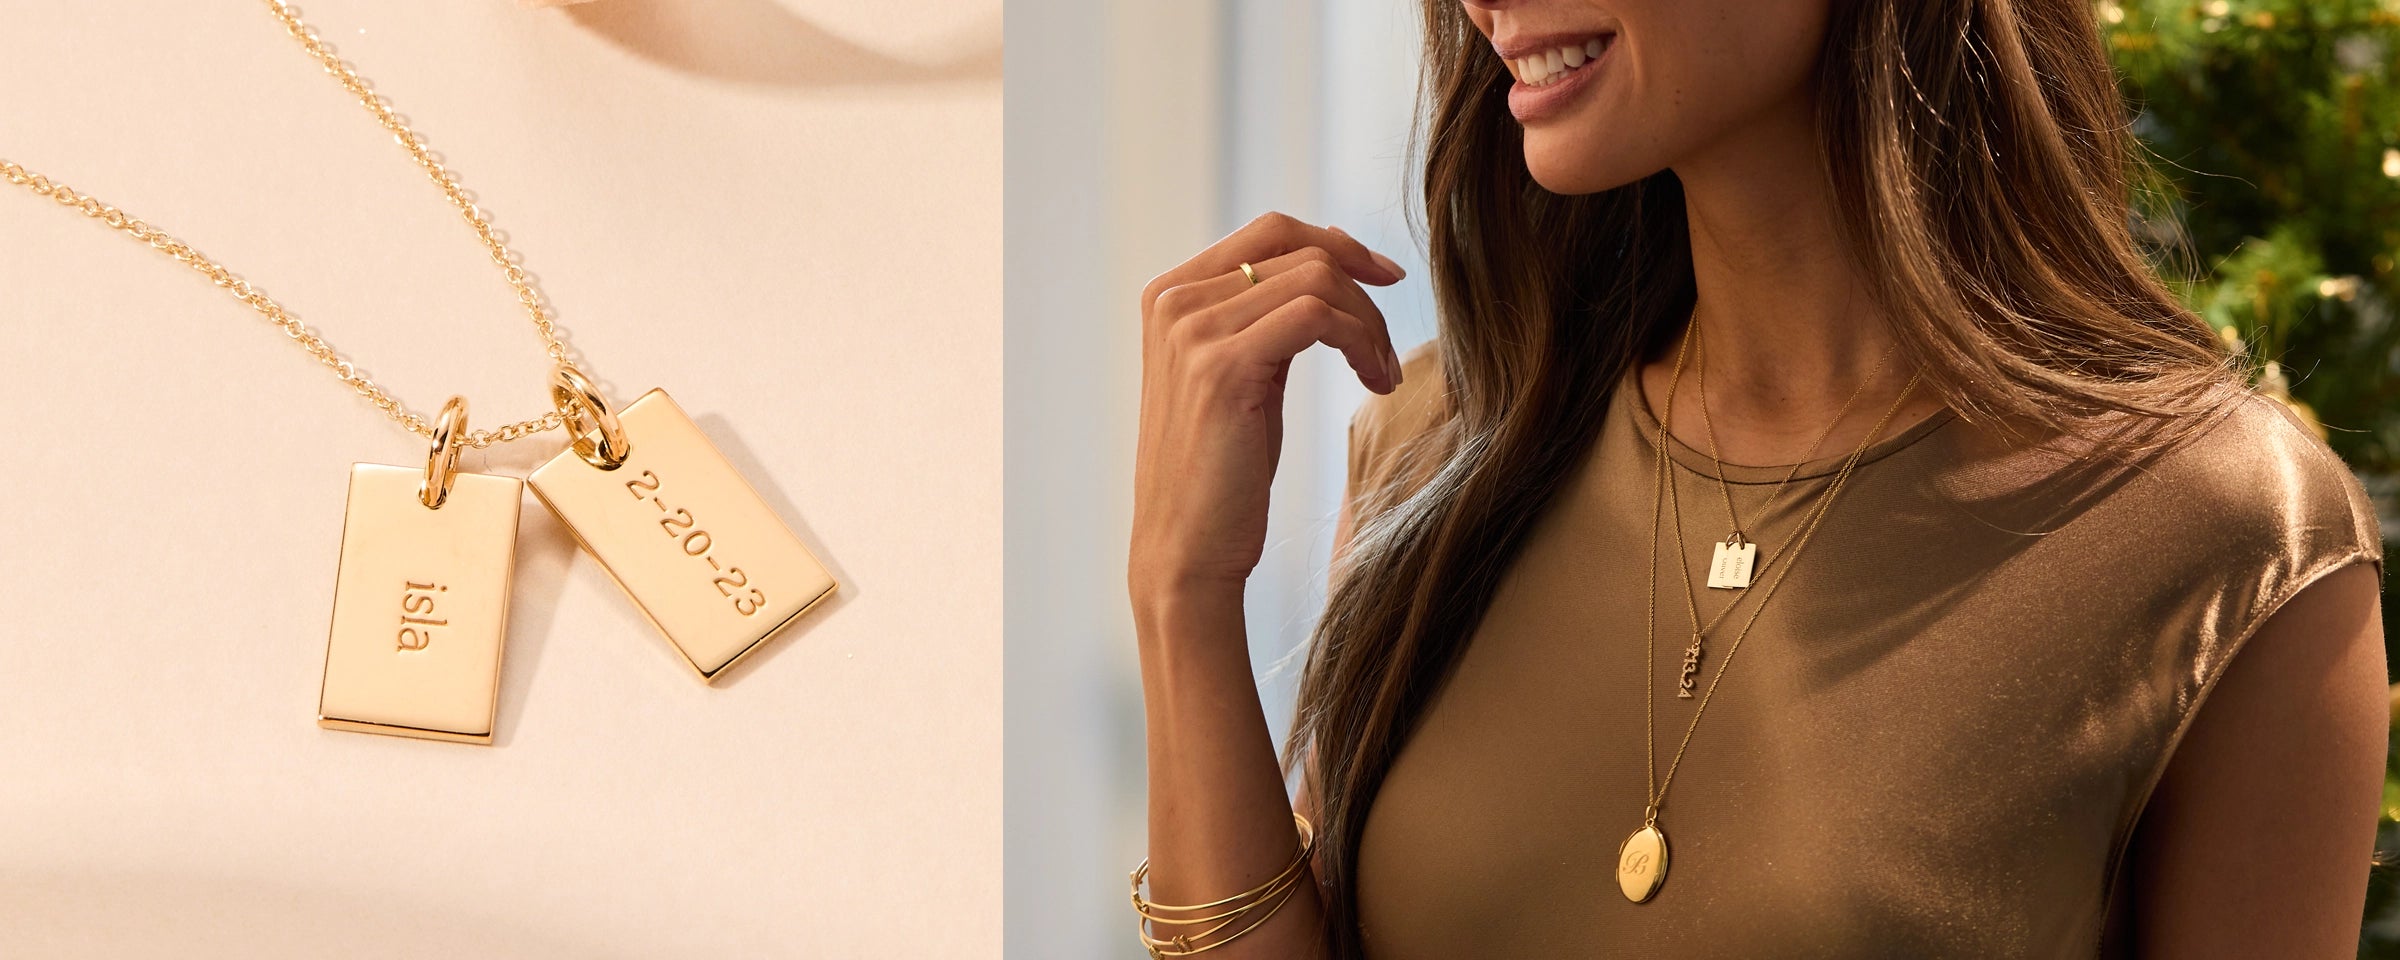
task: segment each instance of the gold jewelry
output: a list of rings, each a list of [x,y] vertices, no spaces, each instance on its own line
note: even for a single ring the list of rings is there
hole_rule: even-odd
[[[1243,262],[1239,264],[1240,272],[1248,279],[1250,285],[1256,285],[1262,280],[1251,263],[1247,262]]]
[[[575,439],[571,447],[577,455],[593,466],[610,471],[622,465],[632,451],[621,424],[593,384],[573,367],[563,365],[554,370],[550,387],[553,403],[565,418]]]
[[[1701,341],[1697,353],[1696,381],[1701,391],[1701,407],[1718,485],[1734,529],[1727,539],[1713,545],[1708,584],[1710,588],[1747,589],[1760,566],[1756,561],[1757,544],[1746,537],[1731,498],[1706,401],[1705,386],[1705,342]],[[1676,694],[1679,699],[1694,698],[1695,681],[1704,652],[1704,638],[1735,605],[1730,603],[1701,625],[1688,567],[1678,564],[1687,611],[1696,628],[1684,653],[1684,662]],[[1800,459],[1793,464],[1761,507],[1761,513],[1778,501],[1784,489],[1816,451],[1896,349],[1896,342],[1857,388]],[[1668,492],[1676,544],[1684,543],[1684,528],[1681,522],[1679,488],[1670,486]],[[1694,330],[1684,341],[1685,347],[1698,340],[1696,306],[1690,320]],[[1668,400],[1671,416],[1672,388]]]
[[[353,363],[339,354],[329,342],[260,289],[182,241],[116,207],[9,160],[0,157],[0,178],[109,226],[194,269],[277,326],[288,339],[335,375],[340,382],[411,434],[428,439],[432,438],[432,421],[412,411],[380,385],[359,372]],[[561,427],[561,416],[556,410],[493,430],[475,430],[459,439],[462,444],[479,449]],[[545,314],[536,314],[537,331],[549,346],[555,359],[565,354],[555,327]]]
[[[428,462],[419,490],[419,500],[429,509],[439,509],[445,501],[452,486],[459,452],[459,439],[465,431],[466,417],[466,402],[462,396],[453,396],[442,407],[435,422]]]
[[[1305,817],[1295,812],[1293,817],[1300,841],[1292,861],[1272,878],[1248,891],[1206,903],[1178,906],[1155,904],[1142,896],[1142,887],[1148,875],[1149,861],[1145,857],[1130,875],[1132,904],[1137,915],[1137,934],[1151,958],[1190,956],[1230,943],[1264,923],[1280,910],[1305,874],[1317,846],[1313,827]],[[1154,926],[1194,926],[1212,924],[1204,929],[1163,939],[1153,937]],[[1264,911],[1239,929],[1227,934],[1222,932],[1252,912]],[[1202,916],[1175,916],[1222,908],[1223,912]]]
[[[1704,636],[1731,612],[1735,604],[1730,603],[1704,624],[1700,623],[1687,567],[1679,563],[1687,609],[1694,626],[1690,642],[1685,649],[1677,689],[1678,699],[1693,699],[1696,679],[1704,653]],[[1676,372],[1671,380],[1669,394],[1666,398],[1660,450],[1663,456],[1663,436],[1671,429],[1673,400],[1678,387],[1686,349],[1698,338],[1687,336],[1679,348]],[[1680,545],[1683,541],[1678,487],[1669,483],[1666,492],[1674,519],[1675,543]],[[1744,544],[1741,551],[1733,555],[1734,560],[1746,568],[1754,558],[1755,544]],[[1720,544],[1719,556],[1712,557],[1712,584],[1728,562]],[[1696,323],[1696,306],[1691,321]],[[1741,572],[1746,577],[1749,571],[1745,569]],[[1704,346],[1700,352],[1704,361]]]
[[[1918,383],[1920,376],[1913,376],[1859,446],[1845,460],[1834,480],[1805,517],[1788,555],[1751,609],[1749,617],[1734,637],[1694,712],[1663,780],[1657,774],[1655,763],[1655,609],[1657,545],[1663,487],[1673,489],[1667,470],[1666,444],[1674,394],[1684,362],[1684,349],[1679,349],[1676,370],[1654,442],[1653,520],[1651,530],[1648,612],[1646,623],[1644,687],[1646,771],[1648,783],[1643,825],[1621,842],[1616,869],[1621,891],[1631,902],[1642,903],[1653,897],[1663,884],[1668,866],[1668,840],[1658,822],[1665,795],[1709,702],[1741,644],[1766,603],[1795,566],[1802,552],[1861,458]]]
[[[618,415],[574,364],[547,309],[516,255],[419,135],[282,0],[263,0],[269,12],[312,58],[389,131],[464,219],[516,294],[554,366],[553,411],[491,430],[467,430],[464,398],[452,398],[433,421],[415,413],[264,292],[178,238],[90,195],[0,158],[0,178],[123,233],[194,269],[266,319],[390,420],[432,444],[424,469],[357,463],[351,473],[319,710],[319,725],[336,729],[472,742],[490,742],[519,506],[526,480],[456,470],[460,447],[482,448],[567,426],[576,436],[532,476],[530,485],[705,680],[715,676],[836,589],[831,577],[663,390],[651,390]]]
[[[1755,577],[1756,543],[1748,537],[1731,498],[1715,436],[1705,389],[1705,342],[1700,348],[1696,377],[1704,423],[1719,489],[1727,510],[1731,532],[1713,551],[1708,586],[1717,589],[1746,589]],[[1811,460],[1826,438],[1890,359],[1897,347],[1896,340],[1886,351],[1800,458],[1759,507],[1762,515],[1779,500],[1783,491],[1802,465]],[[1692,339],[1698,338],[1696,305],[1691,317]],[[1688,569],[1685,574],[1688,604],[1690,591]],[[1677,543],[1681,542],[1682,532],[1678,516]]]
[[[119,209],[9,161],[0,158],[0,178],[98,220],[193,268],[278,326],[284,334],[361,397],[417,437],[433,438],[432,422],[415,413],[339,355],[329,343],[266,294],[189,245]],[[569,363],[569,354],[547,310],[516,256],[459,184],[458,177],[439,162],[416,133],[393,112],[387,99],[379,96],[290,7],[268,0],[268,7],[290,34],[386,128],[441,190],[480,239],[525,308],[550,360],[561,365]],[[561,427],[563,421],[556,410],[494,430],[477,430],[461,437],[462,444],[480,449]]]
[[[524,484],[517,478],[457,471],[457,458],[467,436],[466,401],[454,396],[440,408],[423,470],[364,463],[352,465],[317,720],[328,729],[475,743],[491,743],[509,597],[509,580]]]

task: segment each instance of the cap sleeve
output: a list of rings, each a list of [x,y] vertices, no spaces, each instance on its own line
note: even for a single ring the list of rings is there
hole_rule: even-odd
[[[1353,414],[1349,424],[1347,464],[1343,509],[1351,531],[1373,514],[1399,501],[1397,496],[1385,496],[1396,483],[1413,488],[1431,473],[1427,456],[1418,456],[1419,440],[1437,428],[1447,411],[1447,393],[1437,341],[1411,348],[1402,358],[1402,384],[1390,394],[1370,395]]]
[[[2382,582],[2384,549],[2377,512],[2361,481],[2334,452],[2279,401],[2247,391],[2225,419],[2160,463],[2145,498],[2144,538],[2160,545],[2148,551],[2129,551],[2123,562],[2153,566],[2143,581],[2158,591],[2157,608],[2173,612],[2167,634],[2152,639],[2152,688],[2168,708],[2158,720],[2170,730],[2151,783],[2230,662],[2273,614],[2303,589],[2336,570],[2357,563],[2373,563]]]
[[[2225,468],[2212,471],[2211,499],[2234,542],[2258,565],[2249,567],[2251,601],[2235,621],[2237,644],[2302,589],[2333,570],[2362,561],[2376,566],[2379,584],[2384,576],[2384,544],[2377,511],[2359,476],[2284,403],[2252,393],[2222,443],[2206,451]]]

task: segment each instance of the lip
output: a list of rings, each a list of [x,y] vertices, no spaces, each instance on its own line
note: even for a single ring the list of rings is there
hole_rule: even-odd
[[[1577,97],[1595,83],[1601,70],[1612,60],[1618,37],[1614,31],[1587,31],[1522,38],[1512,38],[1506,45],[1495,43],[1495,51],[1506,60],[1513,61],[1533,53],[1599,37],[1603,39],[1604,49],[1599,57],[1572,71],[1562,79],[1537,88],[1520,81],[1513,83],[1508,93],[1508,105],[1512,114],[1521,124],[1530,125],[1562,114]]]

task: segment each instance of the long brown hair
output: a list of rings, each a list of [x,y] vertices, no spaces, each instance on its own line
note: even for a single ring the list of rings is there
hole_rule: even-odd
[[[1682,185],[1668,170],[1593,196],[1555,196],[1532,182],[1504,96],[1512,79],[1457,0],[1424,0],[1422,187],[1446,395],[1437,427],[1409,440],[1399,481],[1368,490],[1308,656],[1287,762],[1305,770],[1320,834],[1328,952],[1338,959],[1360,955],[1354,868],[1368,810],[1401,746],[1465,645],[1535,519],[1590,450],[1615,384],[1679,333],[1695,297]],[[1822,161],[1843,236],[1906,355],[1962,420],[2073,433],[2104,418],[2151,421],[2143,445],[2165,444],[2231,403],[2248,370],[2156,275],[2133,231],[2132,186],[2152,176],[2135,142],[2088,0],[1835,0],[1813,82]]]

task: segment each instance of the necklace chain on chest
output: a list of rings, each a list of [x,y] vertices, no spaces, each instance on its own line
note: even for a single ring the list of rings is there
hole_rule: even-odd
[[[1655,705],[1656,593],[1659,536],[1665,499],[1673,496],[1674,482],[1668,471],[1667,443],[1673,400],[1684,363],[1684,352],[1681,348],[1653,445],[1653,491],[1644,646],[1645,762],[1647,781],[1643,823],[1619,845],[1615,871],[1624,897],[1639,904],[1655,896],[1665,881],[1669,860],[1668,842],[1660,818],[1666,794],[1707,708],[1741,646],[1768,601],[1797,566],[1799,558],[1863,456],[1916,387],[1920,378],[1914,374],[1854,451],[1847,456],[1831,482],[1804,517],[1792,543],[1769,580],[1751,605],[1749,615],[1733,638],[1697,704],[1663,778],[1656,769]],[[1720,619],[1750,595],[1746,593],[1718,614]],[[1687,674],[1696,658],[1696,652],[1687,650]],[[1695,609],[1693,619],[1695,642],[1701,628]],[[1673,561],[1681,569],[1684,565],[1679,548]],[[1685,349],[1694,337],[1685,337]]]

